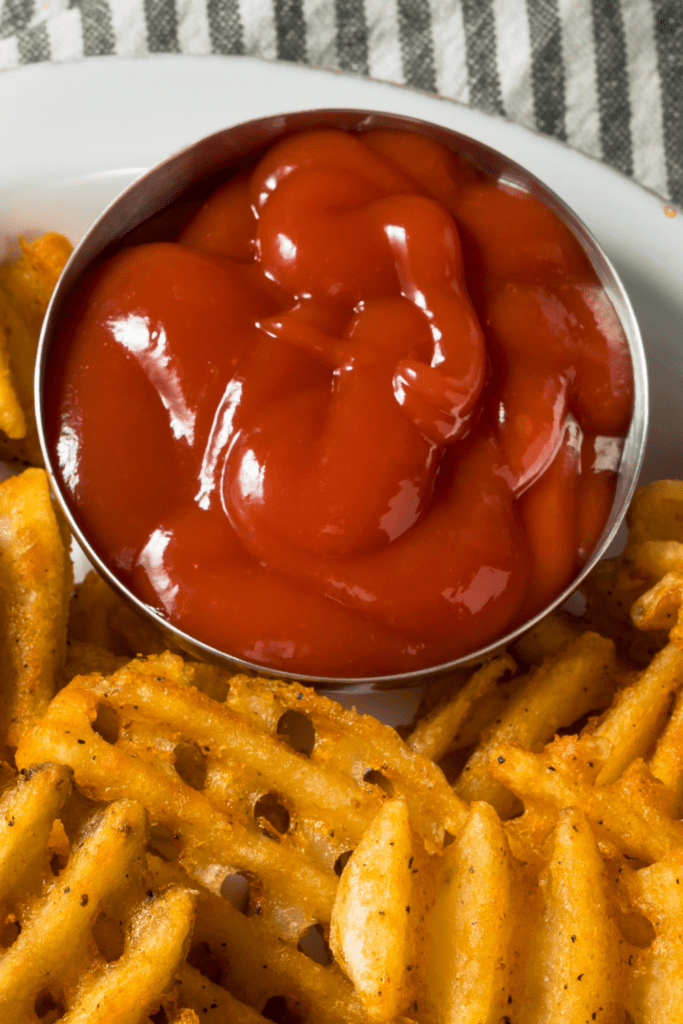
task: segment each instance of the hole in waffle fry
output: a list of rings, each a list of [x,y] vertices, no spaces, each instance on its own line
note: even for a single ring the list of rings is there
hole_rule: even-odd
[[[452,844],[455,840],[455,836],[446,830],[444,833],[443,844],[444,849]]]
[[[9,948],[21,932],[21,926],[15,919],[12,913],[8,918],[2,927],[0,927],[0,947],[4,949]]]
[[[281,996],[274,996],[267,1001],[261,1012],[262,1017],[277,1024],[304,1024],[306,1017],[301,1014],[292,1003]]]
[[[454,784],[461,774],[471,755],[477,747],[474,744],[465,746],[447,753],[438,762],[439,766],[442,770],[448,782]]]
[[[632,945],[642,948],[650,946],[656,937],[656,930],[650,921],[643,915],[633,912],[617,915],[616,920],[620,931],[625,940]]]
[[[570,725],[565,727],[561,726],[556,729],[556,735],[560,736],[569,735],[576,735],[581,733],[590,722],[593,719],[600,715],[603,711],[595,709],[587,712]]]
[[[309,757],[315,744],[315,731],[314,727],[308,718],[300,712],[289,709],[280,717],[277,726],[277,735],[283,739],[295,750]]]
[[[341,854],[335,861],[334,868],[335,874],[340,877],[354,850],[349,850]]]
[[[108,743],[113,745],[118,741],[120,729],[118,717],[116,713],[109,705],[103,704],[98,704],[96,717],[92,725],[92,729]]]
[[[149,828],[147,849],[161,857],[166,862],[173,862],[177,860],[177,849],[171,832],[164,826],[160,824],[155,824]]]
[[[124,951],[125,940],[123,931],[119,923],[104,913],[100,913],[94,923],[92,930],[94,940],[100,953],[105,960],[110,963],[119,959]]]
[[[175,762],[175,770],[183,781],[192,788],[200,791],[204,788],[206,777],[206,757],[199,749],[196,744],[190,741],[182,741],[174,748]]]
[[[56,853],[50,858],[49,865],[53,875],[56,876],[58,875],[65,865],[65,863],[61,857]]]
[[[249,886],[247,878],[243,875],[239,873],[233,873],[226,876],[223,880],[220,890],[220,895],[230,903],[232,907],[241,913],[246,915],[249,908]]]
[[[155,1024],[168,1024],[168,1016],[166,1012],[163,1007],[160,1007],[158,1011],[149,1015],[149,1019]]]
[[[256,819],[263,818],[281,835],[287,834],[290,826],[290,815],[288,810],[280,801],[277,794],[269,793],[259,797],[254,806],[254,816]]]
[[[394,787],[391,781],[379,771],[375,769],[368,769],[363,776],[365,782],[376,785],[388,796],[393,796],[394,792]]]
[[[312,960],[319,964],[326,966],[333,962],[333,958],[328,944],[324,935],[324,930],[321,924],[314,924],[300,937],[298,944],[298,949]]]
[[[187,963],[196,969],[201,974],[215,984],[220,985],[222,980],[224,965],[222,958],[211,950],[208,944],[203,941],[199,941],[191,946],[187,956]]]
[[[34,1009],[36,1014],[44,1024],[51,1024],[63,1016],[64,1012],[64,1007],[60,998],[55,998],[49,990],[43,990],[37,996],[34,1005]]]

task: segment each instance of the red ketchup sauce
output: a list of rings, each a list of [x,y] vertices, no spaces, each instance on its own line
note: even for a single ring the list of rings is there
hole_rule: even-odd
[[[452,660],[494,641],[547,605],[571,582],[599,539],[613,500],[618,462],[632,410],[632,371],[626,338],[580,244],[554,213],[529,194],[493,180],[437,142],[409,132],[316,130],[297,133],[274,145],[249,172],[240,172],[210,196],[176,240],[123,249],[99,267],[80,291],[61,330],[48,415],[49,440],[76,518],[105,563],[136,595],[190,635],[227,653],[293,673],[361,677],[410,671]]]

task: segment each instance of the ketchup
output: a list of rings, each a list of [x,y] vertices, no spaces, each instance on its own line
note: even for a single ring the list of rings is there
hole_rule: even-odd
[[[620,454],[632,410],[632,368],[623,330],[578,241],[552,211],[520,189],[490,179],[471,163],[424,135],[376,129],[354,134],[324,129],[296,133],[275,144],[250,171],[238,173],[210,196],[176,239],[123,249],[96,269],[72,303],[58,343],[48,418],[48,437],[76,518],[105,563],[134,593],[191,636],[235,656],[293,673],[359,677],[406,672],[448,661],[489,644],[543,608],[572,581],[602,533],[612,503]]]

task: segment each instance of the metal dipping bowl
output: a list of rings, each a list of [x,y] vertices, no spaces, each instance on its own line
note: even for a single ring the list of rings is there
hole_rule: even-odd
[[[151,169],[125,190],[98,218],[71,256],[48,307],[40,341],[35,382],[37,424],[45,461],[55,493],[78,541],[103,578],[140,613],[154,621],[172,642],[198,658],[239,671],[248,670],[281,678],[293,678],[343,695],[414,687],[431,677],[443,675],[456,668],[481,662],[534,626],[546,613],[562,604],[604,555],[624,517],[638,477],[645,446],[648,417],[648,389],[645,356],[641,336],[629,299],[608,257],[578,217],[535,176],[500,153],[475,140],[447,128],[406,117],[365,110],[330,109],[287,113],[236,125],[201,140]],[[597,547],[571,585],[541,613],[487,647],[450,662],[419,671],[376,677],[352,678],[314,677],[272,670],[217,650],[178,630],[126,588],[102,560],[82,530],[61,484],[54,454],[46,444],[44,416],[45,395],[50,386],[46,368],[68,300],[92,266],[125,246],[172,237],[204,199],[235,170],[248,166],[282,136],[305,129],[324,127],[347,129],[385,128],[415,130],[464,155],[493,178],[527,191],[553,210],[579,240],[620,320],[630,348],[634,381],[634,406],[631,426],[626,437],[612,509]]]

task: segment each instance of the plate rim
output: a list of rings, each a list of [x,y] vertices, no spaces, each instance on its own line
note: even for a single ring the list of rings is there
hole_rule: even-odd
[[[231,65],[267,68],[297,77],[301,75],[322,76],[332,80],[343,80],[356,84],[376,86],[455,108],[486,123],[504,125],[511,129],[528,134],[542,144],[546,144],[587,161],[596,167],[613,175],[622,182],[635,188],[658,203],[676,210],[676,214],[683,213],[676,203],[594,155],[572,146],[567,142],[513,119],[507,114],[495,114],[443,94],[428,92],[402,83],[347,71],[296,63],[277,58],[264,58],[248,54],[207,54],[152,53],[136,56],[92,55],[61,61],[40,61],[0,70],[0,98],[7,81],[11,90],[16,80],[65,75],[78,69],[87,74],[86,68],[111,68],[116,78],[121,69],[136,67],[160,67],[182,63],[186,67],[190,64],[210,64],[218,68]],[[0,102],[0,127],[2,124],[2,108],[6,105]],[[2,186],[2,172],[0,168],[0,189]],[[350,105],[342,101],[339,105]]]

